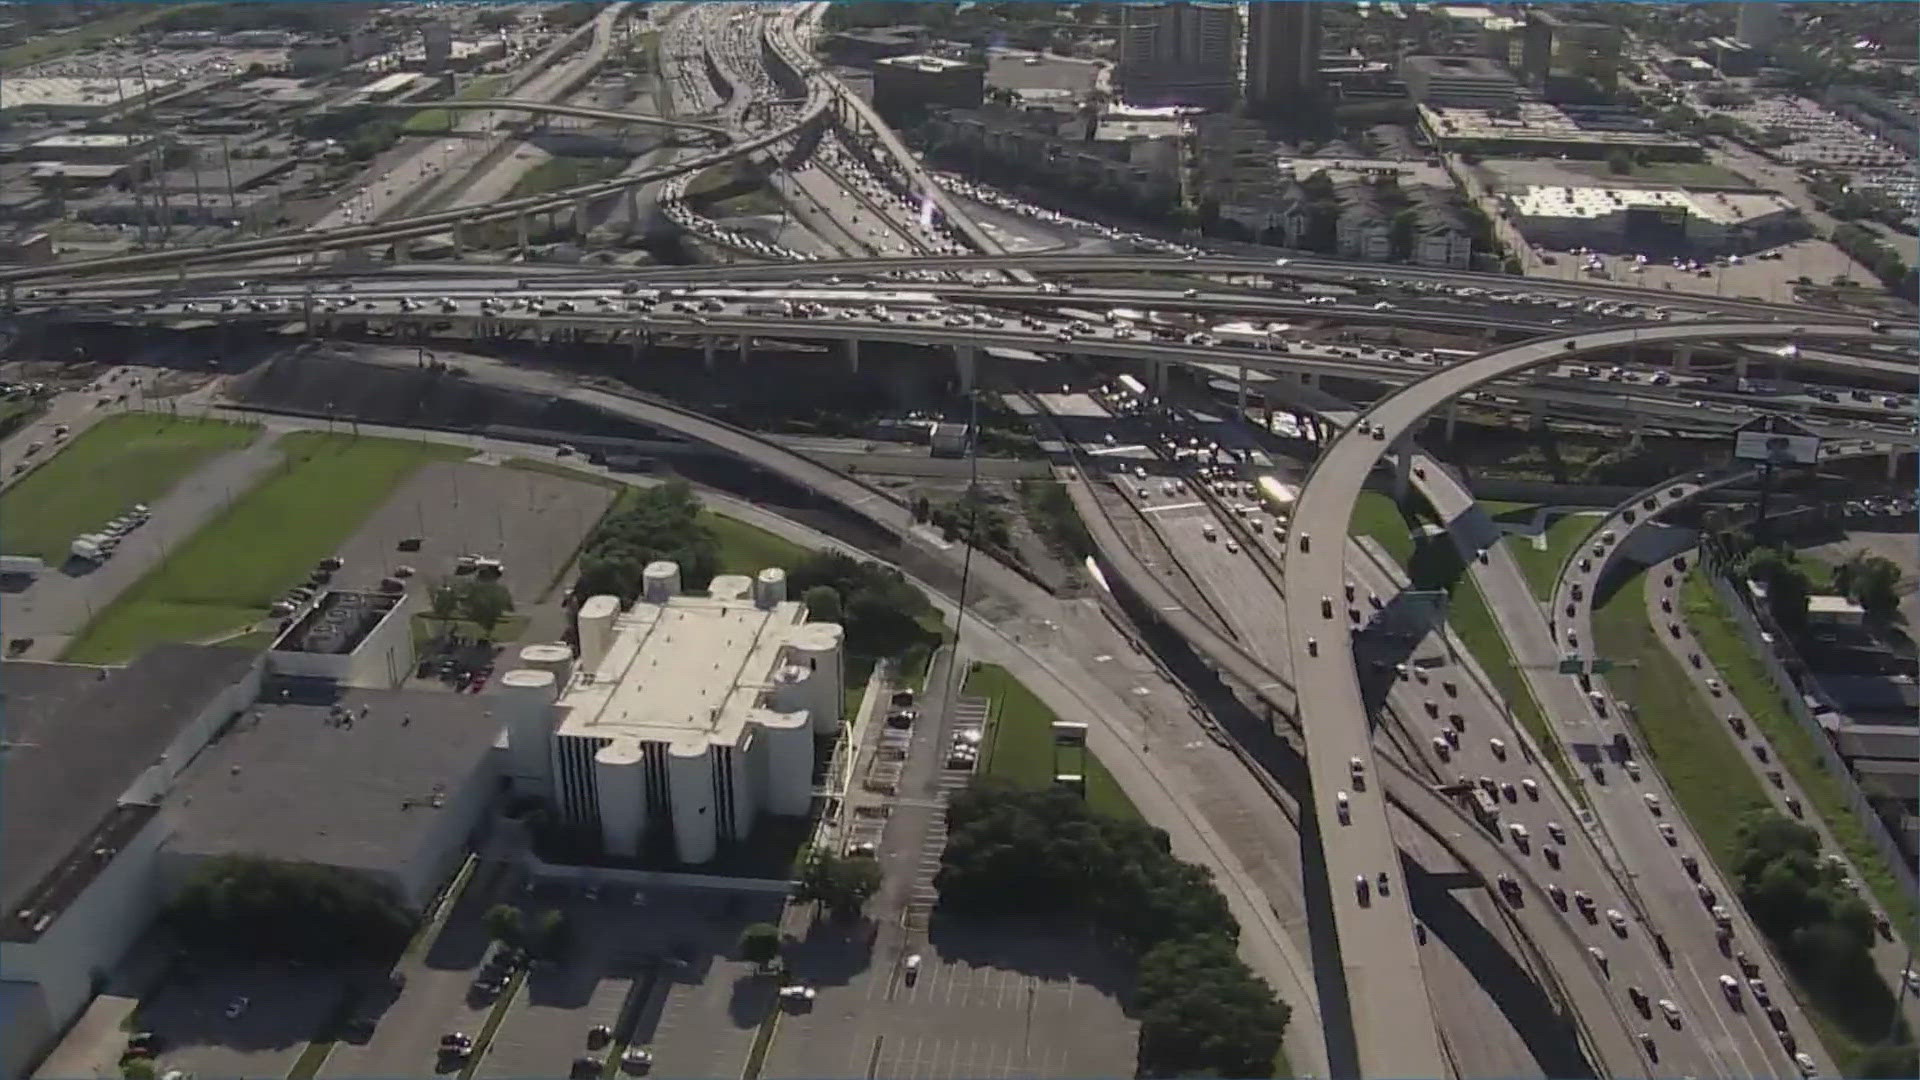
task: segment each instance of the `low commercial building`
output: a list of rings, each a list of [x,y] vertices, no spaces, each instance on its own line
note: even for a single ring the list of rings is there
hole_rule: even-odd
[[[1863,625],[1865,618],[1865,609],[1858,603],[1844,596],[1817,594],[1808,597],[1808,619],[1810,623],[1852,627]]]
[[[785,571],[768,568],[755,577],[716,576],[705,597],[682,594],[678,565],[659,561],[645,568],[642,598],[623,610],[616,596],[592,596],[578,610],[578,663],[560,653],[543,666],[510,670],[502,679],[509,736],[509,774],[517,788],[551,798],[562,821],[615,858],[637,858],[657,841],[683,864],[706,864],[726,845],[748,839],[759,815],[803,816],[810,810],[816,741],[834,738],[841,726],[844,682],[841,626],[807,622],[804,605],[787,599]]]
[[[978,108],[984,99],[986,69],[981,65],[930,55],[911,55],[879,59],[873,66],[873,104],[876,111],[890,120],[918,117],[932,106]]]
[[[38,140],[23,147],[19,153],[20,160],[58,162],[77,164],[108,164],[123,165],[142,157],[152,149],[154,138],[144,134],[91,133],[63,133]]]
[[[257,652],[229,647],[170,645],[155,648],[122,669],[12,661],[0,665],[6,692],[6,752],[0,759],[0,947],[0,1067],[8,1077],[19,1075],[46,1052],[153,919],[164,897],[157,871],[159,850],[169,833],[160,805],[190,762],[255,699],[262,674]]]
[[[1705,154],[1700,144],[1658,129],[1650,119],[1617,107],[1556,106],[1542,102],[1521,100],[1509,108],[1494,110],[1421,104],[1417,107],[1421,128],[1434,143],[1451,152],[1473,152],[1489,156],[1546,157],[1602,160],[1619,150],[1649,161],[1697,161]]]
[[[1412,99],[1420,104],[1448,108],[1470,108],[1496,110],[1510,108],[1517,102],[1519,84],[1514,75],[1500,62],[1477,56],[1410,56],[1401,61],[1400,74]]]
[[[244,853],[319,865],[359,874],[389,888],[403,903],[417,910],[425,906],[462,860],[499,789],[496,748],[502,725],[489,698],[431,690],[368,690],[310,685],[279,688],[246,712],[227,735],[206,750],[181,779],[161,808],[170,833],[161,851],[162,888],[170,893],[207,859]]]
[[[1620,187],[1573,187],[1532,185],[1500,195],[1507,216],[1533,244],[1565,250],[1586,246],[1604,252],[1714,255],[1745,253],[1801,237],[1806,231],[1806,222],[1788,200],[1771,193],[1690,192],[1685,190]]]

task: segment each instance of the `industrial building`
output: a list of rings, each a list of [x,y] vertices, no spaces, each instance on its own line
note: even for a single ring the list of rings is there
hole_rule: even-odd
[[[1319,0],[1284,2],[1277,0],[1256,0],[1249,4],[1246,46],[1246,100],[1254,110],[1277,116],[1314,94],[1318,88],[1322,32]]]
[[[1744,194],[1616,187],[1570,187],[1533,185],[1502,195],[1512,222],[1533,244],[1566,250],[1581,247],[1617,253],[1720,255],[1742,253],[1768,247],[1803,236],[1806,226],[1796,209],[1783,197],[1769,193]]]
[[[50,119],[88,119],[122,108],[135,105],[162,94],[176,85],[173,81],[161,79],[96,77],[10,77],[0,81],[0,117],[40,116]]]
[[[1704,154],[1698,143],[1658,129],[1650,120],[1614,106],[1558,106],[1539,101],[1519,100],[1513,107],[1496,110],[1421,104],[1416,107],[1421,128],[1431,140],[1450,151],[1474,151],[1488,156],[1545,157],[1603,160],[1618,149],[1648,161],[1698,161]]]
[[[623,611],[616,596],[592,596],[578,609],[578,662],[563,649],[524,658],[530,666],[505,673],[501,682],[509,743],[509,773],[516,788],[549,797],[565,824],[598,841],[605,855],[635,859],[658,843],[683,864],[706,864],[724,844],[746,840],[760,815],[805,816],[811,804],[816,741],[833,738],[841,726],[844,684],[841,625],[806,622],[804,605],[787,599],[785,571],[768,568],[752,579],[728,574],[714,578],[705,597],[682,594],[678,565],[659,561],[644,569],[642,597]]]
[[[411,629],[400,594],[331,590],[320,595],[271,645],[267,658],[270,670],[283,677],[325,680],[349,686],[385,688],[395,687],[410,674],[414,660]]]
[[[1169,2],[1120,5],[1121,23],[1114,79],[1118,95],[1129,105],[1154,107],[1178,104],[1218,110],[1230,107],[1237,96],[1241,48],[1237,6],[1223,3]]]
[[[0,1069],[15,1077],[42,1054],[93,997],[95,980],[114,969],[165,900],[157,871],[159,850],[172,832],[161,805],[183,771],[255,699],[262,676],[258,653],[248,649],[167,644],[153,649],[122,669],[17,661],[0,664],[6,691],[6,752],[0,759],[0,912]]]
[[[1478,56],[1410,56],[1401,61],[1400,74],[1413,100],[1421,104],[1435,107],[1497,110],[1510,109],[1517,103],[1519,83],[1503,64]]]
[[[168,796],[162,810],[170,833],[161,850],[160,881],[168,895],[206,859],[235,854],[255,854],[349,871],[381,883],[410,908],[422,909],[459,865],[499,788],[495,750],[502,729],[489,698],[431,690],[367,690],[335,685],[290,686],[282,681],[265,700],[246,711],[232,731],[206,750]]]
[[[874,108],[890,122],[912,119],[922,115],[931,106],[978,108],[984,99],[986,69],[981,65],[930,55],[912,55],[879,59],[873,66],[872,100]]]

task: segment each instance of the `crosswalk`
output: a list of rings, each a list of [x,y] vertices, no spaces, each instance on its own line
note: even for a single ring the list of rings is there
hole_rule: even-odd
[[[919,850],[906,912],[907,923],[910,928],[924,930],[928,925],[939,895],[933,881],[939,871],[947,837],[947,825],[943,810],[952,793],[965,787],[974,774],[972,762],[958,764],[950,754],[950,744],[935,747],[942,757],[934,805],[943,812],[935,814],[928,824]],[[956,699],[951,708],[950,738],[966,731],[983,732],[990,707],[988,699],[968,696]]]

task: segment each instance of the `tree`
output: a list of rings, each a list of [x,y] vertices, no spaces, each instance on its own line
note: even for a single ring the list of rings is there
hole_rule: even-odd
[[[494,904],[483,916],[483,923],[490,939],[510,947],[524,947],[527,941],[524,915],[520,908],[510,904]]]
[[[156,1076],[156,1065],[152,1057],[142,1056],[133,1056],[124,1060],[121,1065],[121,1074],[124,1080],[153,1080]]]
[[[803,596],[803,603],[807,610],[809,621],[818,622],[837,623],[842,621],[842,607],[840,595],[831,585],[819,585],[806,590]]]
[[[675,480],[635,495],[624,509],[603,519],[583,546],[580,574],[575,586],[575,596],[581,598],[598,594],[612,594],[630,601],[639,595],[644,566],[660,559],[675,561],[681,569],[683,583],[690,588],[704,587],[718,566],[718,541],[701,519],[701,504],[686,481]]]
[[[852,918],[860,915],[866,901],[878,890],[881,878],[879,863],[870,856],[840,856],[828,850],[816,849],[802,864],[795,896],[804,902],[817,902],[834,918]]]
[[[498,581],[486,580],[477,580],[466,584],[462,605],[466,618],[478,625],[489,638],[497,625],[515,607],[510,591]]]
[[[1911,1044],[1898,1045],[1878,1045],[1865,1050],[1855,1058],[1851,1075],[1866,1080],[1907,1080],[1920,1074],[1920,1049]]]
[[[1627,175],[1633,172],[1635,164],[1632,157],[1623,149],[1616,149],[1608,155],[1606,161],[1609,172],[1615,175]]]
[[[1895,563],[1883,557],[1856,553],[1834,571],[1835,588],[1859,602],[1870,619],[1883,624],[1891,621],[1898,608],[1901,571]]]
[[[429,589],[429,613],[432,619],[440,624],[441,632],[445,633],[447,625],[458,617],[464,603],[464,583],[451,579],[442,578]]]
[[[741,932],[738,942],[738,950],[741,957],[763,969],[779,957],[783,943],[780,929],[776,926],[764,922],[750,925]]]
[[[566,913],[559,909],[548,909],[541,913],[532,931],[531,951],[544,959],[559,959],[565,956],[571,943],[571,922]]]

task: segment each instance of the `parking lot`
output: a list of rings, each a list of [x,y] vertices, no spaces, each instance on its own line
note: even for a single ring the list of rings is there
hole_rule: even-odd
[[[374,588],[398,565],[412,566],[419,580],[430,581],[452,574],[459,555],[472,554],[502,559],[507,567],[502,579],[520,608],[539,601],[611,501],[614,493],[604,487],[543,472],[471,462],[440,462],[424,466],[396,491],[339,552],[346,564],[334,581],[343,588]],[[415,537],[423,539],[419,550],[401,553],[400,541]]]
[[[764,1075],[772,1079],[817,1076],[880,1076],[910,1080],[950,1077],[1078,1077],[1131,1075],[1136,1064],[1135,1025],[1121,1010],[1117,994],[1123,984],[1120,966],[1083,939],[1041,930],[935,924],[916,978],[908,984],[898,956],[879,955],[847,984],[820,987],[814,1008],[784,1018]]]
[[[161,1042],[155,1065],[161,1074],[174,1070],[207,1077],[248,1077],[283,1076],[323,1025],[346,985],[341,974],[333,971],[267,966],[257,968],[213,967],[177,972],[134,1013],[135,1029],[154,1032]],[[244,997],[248,1003],[238,1016],[228,1017],[229,1006]]]

